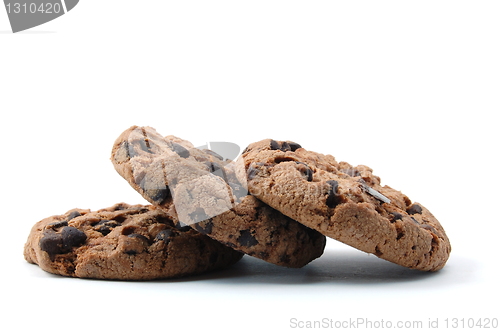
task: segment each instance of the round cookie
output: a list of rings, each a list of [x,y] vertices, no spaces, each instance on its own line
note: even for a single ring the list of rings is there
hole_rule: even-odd
[[[412,202],[406,195],[387,186],[381,186],[379,177],[373,175],[372,170],[366,166],[354,167],[345,162],[337,162],[333,156],[308,151],[295,142],[267,139],[249,145],[241,155],[245,167],[239,170],[238,177],[248,179],[248,188],[251,193],[270,206],[299,222],[318,231],[327,236],[379,257],[406,267],[427,271],[437,271],[445,265],[451,250],[450,242],[443,228],[436,218],[421,204]]]
[[[65,276],[84,278],[121,280],[146,280],[177,277],[187,275],[197,274],[231,265],[240,260],[242,254],[187,227],[178,228],[170,216],[153,206],[131,205],[121,203],[109,208],[94,211],[79,209],[73,209],[62,215],[58,215],[43,219],[34,225],[25,245],[24,252],[25,259],[31,263],[38,264],[44,271]]]
[[[212,151],[196,149],[188,142],[172,136],[162,137],[152,128],[134,126],[122,133],[113,146],[111,159],[115,168],[124,179],[149,202],[169,213],[176,216],[181,223],[189,225],[200,232],[234,249],[274,264],[289,267],[302,267],[322,254],[327,239],[321,234],[297,222],[268,206],[246,192],[245,186],[240,184],[235,176],[237,167],[235,163],[221,157]]]

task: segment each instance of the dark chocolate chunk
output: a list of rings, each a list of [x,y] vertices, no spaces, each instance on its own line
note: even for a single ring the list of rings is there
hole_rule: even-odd
[[[270,146],[271,150],[279,150],[281,146],[280,145],[277,141],[273,140],[270,141]]]
[[[189,225],[186,225],[181,222],[178,222],[175,226],[177,230],[179,230],[181,232],[186,232],[192,229]]]
[[[76,247],[81,245],[84,244],[87,238],[86,234],[76,228],[67,226],[69,227],[64,227],[61,232],[62,239],[63,245],[63,249],[69,251],[71,250],[71,247]]]
[[[403,217],[403,215],[399,213],[395,212],[392,212],[390,217],[390,222],[393,223],[397,221],[397,220],[401,220]]]
[[[437,233],[437,230],[432,226],[428,224],[421,224],[421,227],[425,229],[430,231],[435,234]]]
[[[407,209],[407,213],[412,215],[415,214],[421,214],[422,212],[422,207],[417,204],[414,204]]]
[[[47,228],[51,228],[53,229],[68,226],[68,221],[66,220],[61,220],[63,221],[59,221],[52,223],[51,223],[47,225]]]
[[[97,223],[98,224],[93,225],[95,230],[99,232],[105,236],[110,233],[113,228],[120,225],[119,224],[118,221],[114,220],[102,220]]]
[[[137,251],[135,250],[129,250],[125,251],[126,254],[131,255],[136,255],[137,253]]]
[[[77,211],[72,211],[74,212],[71,212],[68,216],[66,220],[69,221],[79,216],[81,216],[81,213]]]
[[[225,180],[227,177],[225,172],[224,167],[216,163],[208,161],[209,162],[205,162],[209,170],[209,172],[215,175],[220,177]]]
[[[157,234],[154,240],[155,242],[158,241],[163,241],[166,243],[170,242],[170,239],[176,234],[174,233],[173,233],[171,229],[164,229]]]
[[[257,244],[258,244],[258,242],[255,237],[251,234],[250,230],[242,230],[241,232],[240,230],[240,235],[237,240],[240,245],[243,246],[247,247],[251,247]]]
[[[189,218],[190,217],[192,222],[195,223],[208,219],[209,219],[209,217],[206,213],[204,209],[200,207],[197,207],[196,210],[189,214]]]
[[[341,198],[338,193],[338,182],[334,180],[329,180],[325,182],[330,185],[330,188],[327,194],[326,203],[327,207],[333,208],[339,204],[340,202],[341,204]]]
[[[149,238],[148,238],[145,236],[141,234],[135,233],[133,233],[128,235],[129,238],[134,238],[139,239],[147,243],[149,243]]]
[[[120,204],[116,204],[114,207],[114,211],[119,211],[127,209],[127,206],[123,203],[118,203]]]
[[[144,193],[152,200],[157,204],[163,204],[170,195],[170,191],[168,187],[164,188],[152,188],[144,189]]]
[[[136,228],[137,227],[131,226],[126,226],[121,229],[121,234],[123,235],[127,235],[127,236],[135,232]]]
[[[151,153],[149,145],[149,141],[146,139],[142,139],[138,141],[140,149],[144,151],[144,152]],[[135,155],[136,154],[132,153],[131,157],[134,157]],[[130,155],[130,150],[129,153]]]
[[[41,249],[42,250],[46,252],[50,255],[52,256],[54,255],[63,253],[63,242],[61,234],[57,233],[44,233],[44,235],[40,240],[39,245]]]
[[[253,165],[250,165],[247,171],[247,176],[248,180],[251,180],[255,178],[256,176],[260,171],[260,170]]]
[[[292,142],[287,142],[285,141],[281,142],[281,143],[274,140],[271,140],[270,145],[271,150],[280,150],[284,152],[289,151],[294,151],[301,147],[300,144],[299,144]]]
[[[282,142],[280,148],[280,150],[285,152],[287,151],[291,151],[291,148],[288,142]]]
[[[295,162],[298,164],[304,166],[298,168],[306,177],[307,181],[309,181],[309,182],[313,180],[313,172],[309,167],[308,165],[302,162]]]
[[[172,142],[172,147],[173,151],[177,153],[181,158],[188,158],[190,155],[190,151],[178,143]]]
[[[290,146],[291,151],[295,151],[300,148],[301,148],[301,145],[297,143],[293,142],[288,142],[289,148]]]
[[[198,223],[195,225],[195,229],[201,233],[206,235],[207,234],[212,234],[213,224],[212,220],[208,220],[207,222],[203,222],[203,226]]]

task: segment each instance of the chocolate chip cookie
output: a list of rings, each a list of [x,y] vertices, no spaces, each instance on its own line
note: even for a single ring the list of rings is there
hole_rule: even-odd
[[[242,252],[278,265],[289,267],[301,267],[322,254],[326,241],[323,235],[295,221],[270,207],[248,194],[244,184],[239,183],[236,176],[238,166],[233,162],[225,160],[213,151],[197,149],[189,142],[173,136],[162,137],[151,127],[138,127],[134,126],[122,133],[113,146],[111,159],[116,170],[137,191],[147,200],[159,208],[177,217],[179,221],[228,246]]]
[[[187,227],[178,227],[172,218],[162,211],[151,206],[120,204],[93,212],[85,209],[73,209],[62,215],[53,216],[39,221],[33,227],[24,248],[24,256],[27,261],[39,265],[44,271],[65,276],[85,278],[125,280],[145,280],[176,277],[195,274],[228,266],[235,263],[241,258],[242,254]]]
[[[238,174],[240,178],[246,177],[249,191],[265,203],[297,221],[322,233],[327,236],[379,257],[406,267],[428,271],[437,271],[445,265],[451,250],[450,242],[443,228],[436,218],[421,204],[412,202],[406,195],[388,186],[381,186],[379,177],[374,175],[368,166],[352,166],[345,162],[337,162],[334,157],[306,150],[295,142],[267,139],[249,145],[242,154],[242,159],[245,166]]]

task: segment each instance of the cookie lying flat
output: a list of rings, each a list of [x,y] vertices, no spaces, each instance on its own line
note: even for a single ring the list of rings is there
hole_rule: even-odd
[[[134,126],[122,133],[113,146],[111,159],[118,173],[149,202],[169,213],[175,215],[183,223],[236,250],[278,265],[289,267],[301,267],[323,254],[326,239],[322,234],[300,224],[263,203],[247,193],[237,181],[234,168],[235,164],[222,158],[212,151],[196,149],[188,142],[172,136],[162,137],[152,128]]]
[[[433,271],[441,269],[448,259],[451,249],[450,242],[438,220],[421,204],[414,203],[402,193],[387,186],[381,186],[379,177],[373,175],[371,168],[364,166],[353,167],[345,162],[337,162],[334,157],[306,150],[296,143],[268,139],[248,145],[242,156],[245,166],[246,174],[239,173],[239,177],[247,177],[249,191],[267,204],[303,224],[319,231],[327,236],[384,259],[414,269]]]
[[[84,278],[127,280],[145,280],[176,277],[195,274],[228,266],[236,263],[243,255],[189,228],[178,228],[170,217],[162,211],[151,206],[120,204],[94,212],[89,210],[73,209],[62,215],[53,216],[42,220],[33,226],[24,250],[25,259],[31,263],[37,264],[45,271],[59,275]]]

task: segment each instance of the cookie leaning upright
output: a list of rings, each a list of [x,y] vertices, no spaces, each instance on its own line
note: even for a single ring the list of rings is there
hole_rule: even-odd
[[[73,209],[64,214],[46,218],[36,223],[33,227],[24,248],[24,256],[27,261],[39,265],[44,271],[65,276],[84,278],[124,280],[146,280],[176,277],[201,273],[235,264],[243,255],[189,228],[178,228],[172,218],[162,211],[151,206],[133,205],[119,203],[109,208],[93,211],[82,209]]]
[[[249,145],[242,154],[246,173],[239,172],[239,177],[247,177],[249,191],[267,204],[303,224],[319,231],[327,236],[379,257],[406,267],[428,271],[437,271],[445,265],[451,250],[450,242],[443,228],[436,218],[424,207],[418,203],[414,203],[404,194],[387,186],[380,186],[380,178],[372,174],[372,170],[366,166],[354,167],[345,162],[337,162],[333,156],[308,151],[296,143],[288,141],[278,141],[267,139]]]
[[[323,235],[297,222],[268,206],[246,192],[236,178],[235,163],[224,159],[212,151],[196,149],[190,142],[171,136],[163,137],[150,127],[139,127],[133,126],[121,134],[114,144],[111,159],[116,170],[137,191],[147,200],[159,208],[177,217],[180,222],[188,225],[200,232],[234,249],[277,265],[289,267],[301,267],[323,254],[326,239]]]

